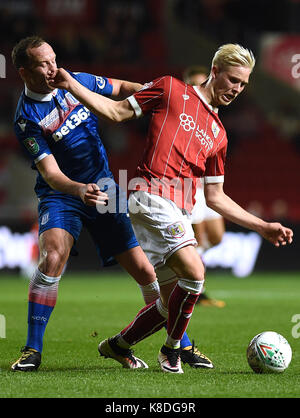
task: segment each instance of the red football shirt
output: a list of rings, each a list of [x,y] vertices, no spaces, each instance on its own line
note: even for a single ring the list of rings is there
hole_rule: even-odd
[[[206,183],[224,182],[224,168],[227,145],[227,139],[226,132],[218,116],[216,109],[209,105],[196,86],[191,86],[171,76],[164,76],[149,83],[140,91],[129,97],[128,99],[135,112],[137,118],[148,113],[152,115],[148,131],[145,151],[136,173],[137,178],[128,187],[133,190],[145,190],[151,193],[158,194],[174,201],[178,207],[186,209],[190,212],[195,202],[196,179],[203,176]]]

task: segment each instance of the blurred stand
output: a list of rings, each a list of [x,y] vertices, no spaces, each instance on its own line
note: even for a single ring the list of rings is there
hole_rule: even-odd
[[[74,71],[82,71],[144,83],[164,74],[171,74],[179,78],[187,65],[210,65],[212,55],[218,45],[229,42],[238,42],[253,50],[257,58],[257,64],[246,92],[229,107],[220,109],[220,116],[227,130],[229,141],[225,190],[238,203],[268,220],[281,220],[298,231],[300,223],[300,109],[299,105],[300,85],[300,59],[295,61],[300,50],[300,38],[298,21],[300,0],[271,1],[239,0],[112,0],[108,1],[84,0],[0,0],[0,52],[6,59],[6,78],[0,78],[0,224],[4,243],[20,240],[19,233],[24,235],[24,247],[36,218],[37,201],[33,191],[35,175],[14,136],[13,119],[17,101],[23,86],[11,63],[10,54],[15,43],[23,37],[38,33],[53,45],[57,54],[58,65]],[[228,224],[227,231],[245,235],[227,236],[214,253],[206,253],[207,264],[212,263],[217,268],[230,268],[242,275],[253,269],[300,269],[296,233],[294,244],[279,251],[264,242],[244,245],[241,240],[255,237]],[[128,170],[128,182],[134,175],[135,168],[143,151],[147,122],[147,118],[116,127],[108,123],[100,122],[100,131],[108,153],[112,170],[118,181],[119,169]],[[78,261],[72,257],[68,267],[73,270],[100,269],[90,254],[95,254],[86,241],[87,237],[84,233],[78,244],[85,256]],[[22,268],[21,264],[30,258],[25,251],[13,250],[2,267]],[[242,251],[251,260],[247,271],[246,260],[238,271],[233,268],[233,257]],[[7,252],[7,246],[3,245],[0,254]]]
[[[13,232],[6,226],[0,227],[0,270],[9,270],[18,271],[22,277],[31,278],[33,272],[36,267],[39,253],[38,246],[38,234],[37,225],[35,224],[30,231],[25,233]]]

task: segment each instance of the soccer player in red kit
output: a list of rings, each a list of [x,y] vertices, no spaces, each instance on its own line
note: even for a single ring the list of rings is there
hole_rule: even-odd
[[[204,187],[200,178],[197,182],[195,199],[196,201],[191,214],[191,220],[197,244],[196,250],[201,257],[209,249],[217,245],[222,241],[225,231],[225,222],[222,216],[207,206],[204,194]],[[183,73],[183,81],[193,86],[201,86],[202,83],[206,83],[210,70],[205,66],[194,65],[186,68]],[[219,300],[209,297],[204,286],[196,304],[204,306],[212,306],[222,308],[227,304],[223,300]]]
[[[206,204],[229,220],[257,232],[276,246],[292,242],[293,231],[277,222],[269,223],[247,212],[225,194],[223,189],[225,160],[227,144],[226,132],[218,116],[217,108],[221,105],[229,105],[243,90],[248,83],[255,61],[252,52],[236,44],[225,44],[218,49],[213,59],[209,78],[204,85],[193,87],[171,76],[159,77],[125,100],[116,102],[91,92],[78,83],[64,69],[60,69],[49,85],[68,90],[84,105],[100,117],[117,122],[134,119],[150,112],[151,117],[144,154],[137,170],[137,178],[128,187],[135,190],[129,197],[129,210],[135,233],[140,244],[156,271],[160,286],[160,297],[142,309],[131,323],[115,337],[102,341],[99,345],[100,354],[122,362],[118,355],[118,349],[126,349],[157,331],[167,322],[167,338],[158,355],[158,361],[163,372],[182,373],[179,345],[180,341],[192,315],[193,309],[204,283],[204,267],[195,248],[196,242],[191,223],[190,214],[195,200],[196,178],[204,177]]]

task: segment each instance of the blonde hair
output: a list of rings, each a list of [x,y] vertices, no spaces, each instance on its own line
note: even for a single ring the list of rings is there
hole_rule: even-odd
[[[252,72],[255,65],[255,59],[253,54],[251,50],[245,48],[238,44],[225,44],[220,46],[216,52],[213,58],[212,62],[212,66],[216,66],[221,69],[222,69],[228,66],[244,66],[250,68]]]

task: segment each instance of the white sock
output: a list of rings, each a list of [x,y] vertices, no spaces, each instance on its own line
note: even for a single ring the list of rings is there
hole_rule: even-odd
[[[182,278],[178,280],[178,284],[181,288],[187,292],[194,294],[200,294],[202,290],[204,284],[204,280],[200,281],[192,280]]]
[[[159,297],[156,301],[156,306],[158,311],[161,315],[163,318],[168,319],[168,310],[163,304],[160,298]]]
[[[180,341],[182,340],[176,340],[172,338],[169,336],[167,336],[165,344],[168,347],[173,349],[177,349],[180,348]]]
[[[146,305],[156,300],[160,295],[160,289],[158,281],[157,280],[147,285],[139,285],[141,291]]]

